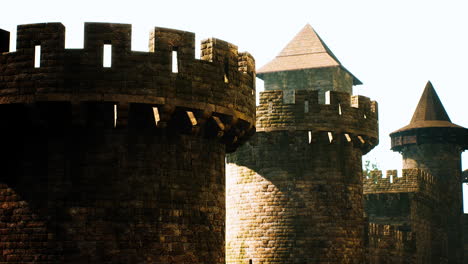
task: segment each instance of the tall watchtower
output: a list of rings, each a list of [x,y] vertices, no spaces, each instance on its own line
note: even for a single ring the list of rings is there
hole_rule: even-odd
[[[463,210],[461,166],[461,152],[468,148],[468,129],[462,127],[452,123],[431,83],[428,82],[411,120],[410,124],[390,134],[392,150],[400,152],[403,157],[403,169],[419,168],[427,171],[438,179],[440,191],[440,205],[441,225],[446,233],[448,241],[446,245],[448,263],[453,264],[463,263]]]
[[[351,96],[352,85],[361,83],[343,67],[311,27],[307,24],[275,59],[260,69],[258,76],[265,81],[265,91],[261,93],[256,120],[257,134],[234,154],[227,156],[227,232],[226,237],[227,263],[351,263],[362,264],[364,260],[364,230],[362,174],[361,157],[378,144],[377,103],[362,96]]]
[[[225,194],[225,153],[233,151],[253,133],[255,109],[254,60],[248,53],[239,53],[236,46],[218,39],[209,39],[202,42],[201,60],[195,59],[194,33],[162,28],[151,30],[150,52],[131,52],[131,26],[126,24],[85,23],[84,49],[64,49],[65,29],[61,23],[18,25],[17,52],[6,51],[8,34],[0,31],[0,130],[2,141],[0,187],[0,201],[1,263],[175,263],[224,264]]]

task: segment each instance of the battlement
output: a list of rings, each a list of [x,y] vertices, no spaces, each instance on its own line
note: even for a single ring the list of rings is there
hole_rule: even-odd
[[[373,223],[369,223],[368,226],[369,230],[368,231],[370,238],[374,237],[375,238],[390,237],[394,238],[395,241],[404,242],[414,241],[415,239],[414,234],[407,228],[391,225],[379,224]]]
[[[369,248],[372,249],[371,253],[376,252],[373,250],[383,248],[388,251],[387,254],[391,252],[412,252],[416,247],[416,235],[410,230],[406,230],[409,228],[398,226],[381,224],[369,223],[368,228]],[[384,252],[380,252],[381,254]]]
[[[255,63],[253,57],[247,52],[239,53],[235,45],[213,38],[202,41],[201,50],[201,60],[195,59],[195,33],[163,28],[154,28],[150,35],[149,52],[139,52],[131,51],[131,25],[125,24],[97,23],[85,23],[83,49],[65,49],[65,27],[60,23],[18,25],[17,36],[17,52],[0,53],[0,104],[29,104],[49,102],[68,102],[75,106],[89,102],[98,102],[114,104],[120,117],[126,119],[128,115],[129,104],[142,104],[157,108],[161,126],[167,123],[181,112],[185,120],[194,126],[210,123],[224,134],[229,134],[233,141],[239,142],[254,131],[255,97]],[[105,66],[106,55],[104,50],[107,44],[111,51],[109,56],[110,66]],[[0,36],[0,43],[4,43],[10,34],[2,32]],[[126,120],[116,122],[122,125],[128,124]],[[0,44],[2,51],[8,51]]]
[[[364,177],[364,195],[371,194],[400,193],[420,193],[428,195],[432,197],[438,197],[437,186],[437,180],[435,177],[424,170],[420,169],[403,169],[401,177],[397,176],[397,170],[386,170],[386,177],[383,177],[383,172],[378,170],[370,172],[370,177]]]
[[[257,108],[257,131],[279,131],[277,130],[310,131],[311,135],[316,134],[330,133],[332,138],[345,137],[347,141],[353,141],[357,144],[365,145],[364,150],[368,151],[378,144],[378,108],[377,103],[364,96],[351,96],[347,93],[334,91],[328,91],[326,94],[326,104],[319,104],[318,91],[314,90],[274,90],[260,93],[260,104]]]

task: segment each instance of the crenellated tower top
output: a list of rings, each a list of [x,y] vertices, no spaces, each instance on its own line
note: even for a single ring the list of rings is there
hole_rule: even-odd
[[[247,52],[238,52],[237,46],[218,39],[212,38],[202,41],[201,50],[201,60],[195,59],[195,33],[163,28],[154,28],[151,33],[148,52],[131,51],[131,24],[85,23],[84,49],[65,49],[65,27],[60,23],[19,25],[17,31],[17,52],[8,52],[9,32],[0,31],[0,104],[5,105],[19,104],[38,105],[45,102],[59,102],[72,104],[70,116],[78,117],[83,115],[77,106],[92,102],[107,103],[116,107],[113,115],[111,110],[108,120],[115,116],[116,127],[139,123],[143,119],[131,120],[134,116],[148,116],[148,126],[164,127],[168,124],[180,123],[189,130],[220,136],[228,145],[228,149],[233,149],[255,131],[254,125],[255,103],[255,63],[253,57]],[[136,115],[131,112],[137,109],[146,109],[143,113]],[[111,51],[107,59],[104,51],[105,46]],[[73,120],[79,123],[86,123],[86,120]],[[112,63],[105,66],[106,59]]]

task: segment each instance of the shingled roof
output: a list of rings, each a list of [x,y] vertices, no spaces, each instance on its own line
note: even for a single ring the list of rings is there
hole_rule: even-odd
[[[263,74],[273,72],[290,71],[295,70],[319,68],[334,67],[341,67],[353,76],[353,84],[356,85],[363,84],[359,80],[344,67],[319,36],[309,24],[307,24],[286,46],[274,59],[256,71],[258,75],[261,79]]]
[[[410,124],[392,133],[394,133],[418,128],[441,127],[449,127],[464,128],[452,123],[433,86],[431,82],[428,81],[411,120]]]

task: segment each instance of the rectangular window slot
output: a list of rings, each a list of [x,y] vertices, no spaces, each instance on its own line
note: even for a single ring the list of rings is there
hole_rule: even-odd
[[[393,175],[390,175],[390,183],[393,183]]]
[[[341,104],[338,104],[338,111],[339,115],[342,115]]]
[[[229,63],[227,58],[226,57],[224,64],[224,81],[225,83],[229,83],[228,75],[229,69]]]
[[[309,111],[309,104],[308,100],[305,100],[304,103],[304,113],[308,113]]]
[[[172,73],[178,73],[178,56],[177,49],[174,49],[172,52]]]
[[[367,116],[365,114],[363,115],[364,119],[367,119]]]
[[[358,136],[358,138],[363,145],[365,142],[365,140],[360,136]]]
[[[40,61],[41,63],[41,47],[40,45],[36,45],[35,48],[34,65],[35,68],[40,68],[41,64]]]
[[[117,104],[114,104],[114,129],[116,127],[117,121]]]
[[[308,143],[311,144],[312,142],[312,132],[310,131],[308,131]]]
[[[351,136],[350,138],[349,134],[346,133],[344,134],[347,141],[350,142],[351,142]]]
[[[153,114],[156,127],[157,126],[159,121],[160,121],[160,117],[159,112],[157,107],[153,107],[152,110],[153,108]]]
[[[110,68],[112,65],[112,45],[110,44],[104,44],[103,51],[103,67],[108,68]]]
[[[197,121],[195,116],[194,116],[193,112],[189,111],[185,112],[187,113],[187,115],[189,118],[192,126],[196,126],[197,125]]]
[[[325,94],[325,104],[329,105],[331,100],[330,99],[330,91],[326,91]]]
[[[331,144],[333,140],[333,136],[332,132],[328,132],[329,143],[330,142]]]
[[[219,117],[215,116],[212,116],[213,120],[217,123],[216,124],[221,131],[224,131],[225,129],[225,127],[221,120],[220,121]]]

